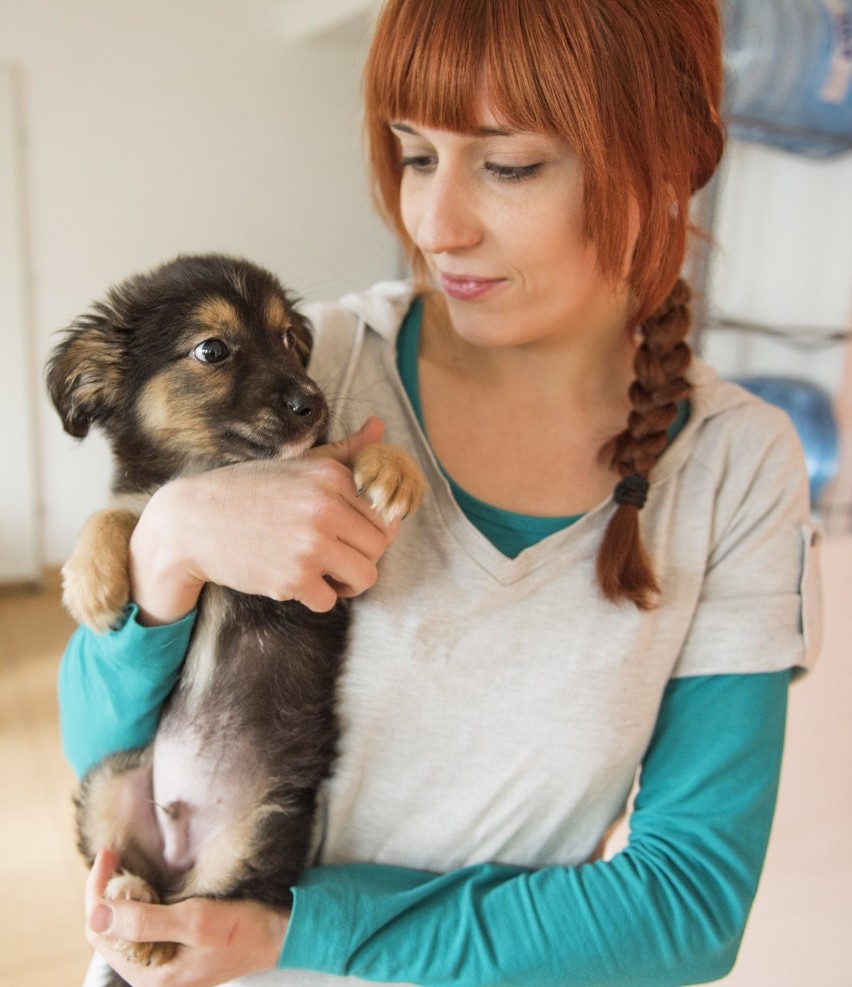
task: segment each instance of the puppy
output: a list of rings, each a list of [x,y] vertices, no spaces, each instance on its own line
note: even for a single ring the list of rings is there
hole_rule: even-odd
[[[341,600],[330,613],[314,613],[297,602],[278,602],[209,584],[204,590],[187,658],[178,682],[164,708],[154,742],[148,748],[113,755],[87,773],[76,796],[78,843],[89,862],[103,846],[119,850],[123,871],[111,881],[107,896],[168,903],[190,896],[256,900],[285,907],[309,849],[317,788],[331,769],[336,747],[335,687],[346,644],[348,608]],[[49,393],[69,434],[83,438],[94,425],[109,438],[114,460],[111,505],[88,520],[63,571],[64,601],[74,618],[103,633],[117,622],[129,599],[128,542],[141,511],[155,489],[175,477],[249,460],[296,458],[325,439],[330,414],[325,397],[305,371],[312,344],[310,326],[273,275],[243,260],[216,255],[184,256],[119,285],[69,327],[46,367]],[[423,480],[414,462],[399,449],[375,444],[356,457],[354,483],[388,520],[415,511],[423,492]],[[167,963],[174,951],[172,944],[125,943],[126,958],[141,964]]]

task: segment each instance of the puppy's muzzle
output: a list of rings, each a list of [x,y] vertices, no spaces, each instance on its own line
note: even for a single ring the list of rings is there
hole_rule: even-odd
[[[283,396],[283,401],[286,411],[300,421],[302,425],[306,426],[322,420],[326,412],[326,402],[319,393],[308,393],[301,389],[297,391],[286,392]]]

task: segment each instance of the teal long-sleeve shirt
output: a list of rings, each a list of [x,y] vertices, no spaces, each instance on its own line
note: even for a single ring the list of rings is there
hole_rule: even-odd
[[[672,680],[664,693],[656,729],[643,764],[627,848],[611,860],[574,868],[550,867],[531,871],[492,862],[441,875],[368,864],[309,868],[296,887],[294,909],[280,965],[390,982],[469,985],[500,984],[648,987],[706,982],[723,976],[733,964],[761,872],[777,794],[790,672],[708,676]],[[141,628],[132,610],[122,629],[101,637],[81,628],[72,638],[62,660],[59,683],[63,742],[67,757],[79,775],[111,751],[144,745],[152,739],[162,702],[177,678],[195,615],[166,628]]]

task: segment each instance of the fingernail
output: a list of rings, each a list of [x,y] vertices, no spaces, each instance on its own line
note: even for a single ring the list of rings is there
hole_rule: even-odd
[[[100,904],[94,908],[89,917],[89,926],[91,930],[97,933],[104,933],[110,928],[113,918],[113,910],[108,906],[104,904]]]

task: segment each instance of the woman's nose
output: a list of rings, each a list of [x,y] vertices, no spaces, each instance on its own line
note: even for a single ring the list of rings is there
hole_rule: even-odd
[[[441,174],[439,169],[432,177],[423,193],[420,218],[417,229],[417,245],[423,252],[435,254],[455,251],[475,246],[481,238],[482,230],[473,190],[468,188],[452,173]]]

